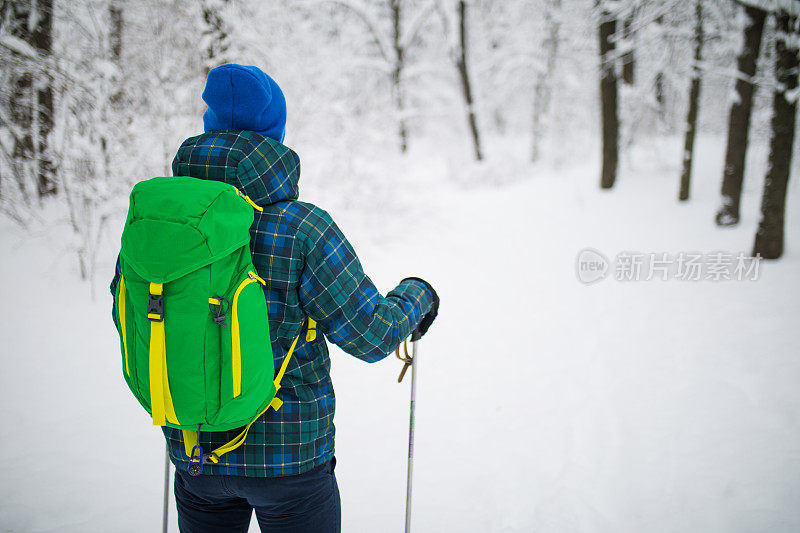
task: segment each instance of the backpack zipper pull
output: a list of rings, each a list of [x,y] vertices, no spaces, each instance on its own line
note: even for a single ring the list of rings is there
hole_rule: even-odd
[[[227,326],[225,321],[227,317],[227,313],[230,307],[230,303],[228,299],[224,297],[217,298],[209,298],[209,305],[211,312],[215,314],[212,319],[216,325],[223,327]]]
[[[236,191],[237,195],[243,199],[255,209],[261,212],[263,212],[263,208],[257,204],[235,186],[233,186],[234,190]]]

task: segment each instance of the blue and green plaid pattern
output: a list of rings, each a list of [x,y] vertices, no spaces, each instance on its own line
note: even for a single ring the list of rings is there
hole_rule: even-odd
[[[346,352],[368,362],[378,361],[394,350],[419,322],[433,302],[424,285],[416,281],[404,281],[384,298],[363,271],[355,251],[327,212],[313,205],[298,201],[299,156],[283,144],[252,132],[225,130],[192,137],[182,144],[173,162],[173,174],[223,181],[235,185],[265,210],[256,214],[251,230],[251,246],[254,264],[260,276],[267,282],[264,291],[268,306],[271,340],[277,369],[308,316],[317,321],[318,331]],[[319,333],[315,341],[308,342],[301,336],[277,395],[285,402],[279,411],[269,410],[254,423],[245,442],[241,447],[223,456],[218,464],[204,466],[203,473],[271,477],[303,473],[331,459],[334,452],[334,427],[335,397],[330,376],[330,359],[325,338]],[[173,463],[180,469],[188,466],[180,431],[164,427]],[[240,430],[221,433],[201,432],[200,444],[209,451],[233,438]]]

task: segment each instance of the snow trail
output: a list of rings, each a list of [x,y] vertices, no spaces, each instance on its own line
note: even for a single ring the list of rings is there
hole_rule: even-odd
[[[428,158],[408,167],[397,204],[384,215],[368,215],[387,224],[376,233],[360,212],[331,211],[354,244],[368,273],[384,292],[408,274],[430,279],[443,299],[440,317],[420,345],[415,459],[414,526],[416,531],[578,532],[645,531],[790,531],[800,528],[800,391],[800,362],[796,359],[799,287],[796,236],[800,234],[800,193],[791,186],[787,209],[787,256],[780,261],[763,265],[760,280],[752,282],[603,281],[588,287],[575,278],[575,257],[587,245],[611,257],[621,251],[749,251],[757,220],[758,183],[746,188],[740,227],[721,231],[712,225],[721,150],[717,141],[700,138],[692,202],[678,205],[676,169],[659,169],[648,156],[633,159],[610,194],[597,191],[595,163],[591,158],[554,171],[541,166],[523,168],[529,176],[498,189],[478,188],[460,191],[444,178],[447,164]],[[0,486],[0,529],[12,531],[153,531],[159,528],[163,439],[125,388],[103,275],[95,302],[77,279],[73,260],[63,243],[67,231],[27,236],[4,221],[0,223],[4,372],[0,373],[0,454],[7,459]],[[401,531],[403,523],[408,413],[408,382],[396,384],[401,365],[393,356],[369,366],[333,348],[333,376],[337,394],[337,475],[343,499],[343,531]],[[99,270],[110,277],[117,235],[105,245]],[[325,206],[323,189],[313,188],[309,199]]]

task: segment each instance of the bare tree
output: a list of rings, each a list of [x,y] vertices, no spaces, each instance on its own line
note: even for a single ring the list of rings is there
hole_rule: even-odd
[[[482,157],[480,139],[474,107],[471,82],[468,70],[467,59],[467,8],[464,0],[459,0],[458,5],[459,37],[459,51],[456,62],[458,72],[460,76],[462,88],[466,106],[468,122],[470,127],[474,148],[476,160],[481,161]]]
[[[0,29],[2,29],[6,22],[6,18],[8,13],[11,2],[6,0],[2,0],[0,3]]]
[[[601,11],[599,25],[600,81],[600,90],[602,125],[602,157],[601,188],[606,189],[612,188],[615,182],[618,163],[618,147],[619,133],[617,77],[615,70],[615,44],[613,38],[616,32],[617,21],[616,13],[612,12],[607,0],[596,0]]]
[[[398,134],[401,152],[405,153],[408,149],[407,106],[405,91],[405,73],[407,66],[407,58],[409,50],[418,38],[429,17],[436,9],[441,7],[439,0],[432,0],[423,3],[421,7],[408,14],[405,9],[406,3],[402,0],[387,0],[388,4],[381,4],[388,7],[389,21],[391,29],[389,36],[383,29],[386,15],[376,15],[372,5],[360,0],[319,0],[320,3],[334,4],[344,8],[357,17],[368,33],[369,39],[375,47],[382,63],[379,69],[382,73],[389,72],[392,97],[397,117]]]
[[[390,15],[391,29],[391,34],[387,40],[385,33],[381,31],[381,23],[373,15],[370,5],[358,0],[322,0],[322,1],[341,6],[357,16],[368,31],[372,41],[377,49],[381,59],[387,63],[390,74],[392,98],[397,116],[398,135],[401,152],[406,153],[408,146],[408,134],[407,130],[403,73],[405,68],[405,60],[407,47],[413,39],[413,34],[410,38],[404,33],[402,24],[404,13],[402,6],[402,0],[387,0]]]
[[[543,45],[546,56],[544,69],[537,72],[534,90],[532,134],[531,161],[534,162],[538,160],[540,154],[546,119],[549,113],[550,104],[552,93],[552,80],[555,72],[559,46],[560,34],[560,17],[561,0],[547,0],[545,3],[543,16],[548,33]]]
[[[625,84],[630,85],[634,85],[635,71],[633,35],[631,29],[634,23],[636,12],[636,6],[632,5],[623,22],[623,28],[622,35],[624,50],[621,58],[622,62],[622,79]]]
[[[722,186],[722,205],[716,214],[716,223],[721,226],[736,225],[739,221],[739,209],[748,143],[748,137],[755,87],[753,82],[760,51],[766,12],[760,8],[750,5],[744,5],[746,24],[743,31],[743,44],[737,60],[738,74],[735,87],[736,97],[730,109],[727,144]]]
[[[124,9],[124,0],[113,0],[101,3],[88,1],[73,4],[68,11],[62,10],[60,15],[69,19],[75,32],[72,49],[63,51],[60,60],[67,65],[71,74],[60,82],[58,108],[61,137],[59,152],[61,168],[59,199],[65,203],[75,238],[74,244],[82,279],[89,281],[93,292],[97,271],[97,258],[102,239],[113,210],[114,194],[127,189],[127,185],[120,179],[119,156],[126,134],[124,120],[132,102],[126,100],[126,93],[122,89]]]
[[[656,72],[653,81],[653,85],[654,95],[659,115],[663,120],[665,113],[665,98],[664,75],[663,69]],[[664,15],[662,14],[655,19],[655,23],[663,36],[664,30]]]
[[[56,170],[52,156],[49,152],[49,137],[54,127],[54,111],[53,82],[50,74],[44,74],[37,82],[36,90],[38,119],[36,125],[38,165],[38,193],[42,196],[55,194],[57,188],[55,177]],[[52,54],[53,28],[53,0],[37,0],[36,11],[37,20],[32,32],[32,43],[41,56],[48,62]]]
[[[761,208],[761,218],[755,239],[753,255],[759,254],[766,259],[778,259],[783,253],[785,208],[787,187],[790,173],[796,117],[800,44],[800,31],[798,31],[798,8],[800,2],[793,0],[794,8],[791,13],[788,5],[781,6],[776,16],[776,38],[775,42],[776,74],[777,85],[773,93],[773,109],[768,170],[766,175]]]
[[[212,68],[228,62],[226,56],[229,46],[229,31],[222,12],[229,2],[229,0],[203,0],[202,5],[203,19],[206,25],[203,35],[204,38],[203,43],[205,50],[205,73],[207,74]]]
[[[123,104],[124,92],[121,81],[124,18],[123,13],[122,0],[111,0],[108,6],[108,42],[106,55],[110,64],[114,66],[115,71],[110,80],[104,80],[103,95],[98,95],[101,108],[102,123],[107,124],[113,120],[110,115],[118,115]],[[115,142],[107,136],[117,133],[110,128],[104,130],[100,136],[100,140],[105,169],[111,168],[111,143]]]
[[[6,24],[8,32],[30,51],[26,53],[12,52],[16,56],[11,79],[11,93],[8,103],[11,130],[14,135],[12,158],[15,175],[24,197],[31,201],[26,182],[33,181],[39,197],[55,194],[57,189],[55,176],[56,170],[52,155],[49,149],[49,139],[54,123],[54,108],[52,78],[44,67],[52,56],[53,0],[40,0],[35,3],[24,0],[6,1],[3,6],[7,16]]]
[[[686,124],[682,171],[680,185],[679,200],[684,201],[688,200],[689,196],[696,129],[701,87],[701,73],[700,62],[702,58],[702,51],[704,40],[703,17],[703,0],[695,0],[694,60],[692,71],[691,85],[689,99],[689,106]]]
[[[405,154],[408,144],[405,117],[404,87],[402,81],[402,76],[405,63],[405,46],[402,39],[401,28],[401,0],[388,0],[390,5],[392,17],[392,45],[394,52],[394,63],[392,71],[392,87],[394,99],[397,108],[399,135],[401,151]]]
[[[110,23],[109,42],[110,55],[113,61],[119,62],[122,56],[122,41],[124,22],[122,4],[121,0],[112,0],[109,5],[109,19]]]

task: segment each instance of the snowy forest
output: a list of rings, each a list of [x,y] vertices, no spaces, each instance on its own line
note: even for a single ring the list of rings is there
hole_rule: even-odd
[[[797,336],[800,242],[800,160],[795,135],[800,64],[800,0],[112,0],[2,0],[0,8],[0,233],[6,374],[2,379],[2,454],[16,463],[0,477],[0,530],[149,531],[158,527],[163,444],[124,391],[108,292],[131,187],[142,179],[172,175],[171,162],[182,140],[203,131],[203,88],[208,70],[227,62],[259,66],[281,85],[289,108],[285,142],[302,161],[301,199],[324,206],[350,235],[367,271],[382,291],[419,268],[441,285],[442,311],[423,350],[419,406],[418,527],[420,531],[797,531],[800,527],[800,404]],[[401,531],[407,389],[395,390],[396,361],[368,370],[339,351],[332,356],[337,387],[337,449],[345,531]],[[620,283],[618,278],[589,288],[575,279],[575,257],[586,246],[604,253],[701,251],[764,258],[757,281]],[[69,392],[57,377],[75,372],[106,395],[101,403],[82,391],[76,411],[53,423],[66,456],[48,458],[47,428],[30,418],[50,417]],[[112,407],[129,420],[98,440],[92,467],[79,441],[102,425]],[[382,455],[361,449],[365,434],[393,454],[387,475],[378,468]],[[390,402],[398,416],[389,422],[359,398]],[[492,395],[493,405],[474,405],[473,387]],[[41,386],[29,391],[21,385],[30,373],[43,374]],[[54,474],[57,480],[41,502],[35,494]],[[110,496],[105,469],[121,472]],[[35,433],[40,442],[27,447],[14,440]],[[86,494],[73,494],[69,480],[78,480]],[[23,404],[35,407],[34,417],[16,411]],[[120,458],[106,455],[122,442]]]
[[[797,88],[797,6],[795,2],[629,0],[589,2],[583,0],[499,1],[365,1],[304,0],[295,2],[177,1],[4,1],[0,9],[0,58],[2,62],[0,202],[4,215],[25,226],[38,219],[43,203],[58,203],[73,228],[81,276],[93,277],[97,241],[130,185],[146,176],[166,174],[176,145],[195,130],[204,105],[199,97],[207,70],[229,61],[263,66],[280,81],[291,103],[288,134],[295,147],[325,146],[331,171],[357,183],[372,159],[351,150],[355,142],[369,155],[378,150],[405,154],[416,145],[431,145],[455,161],[563,162],[583,152],[583,147],[601,131],[602,168],[599,187],[614,188],[619,161],[632,147],[658,135],[685,137],[679,180],[679,200],[689,201],[696,131],[728,135],[717,222],[721,226],[737,224],[748,143],[769,140],[770,159],[754,253],[774,259],[783,253],[785,198],[792,156]],[[494,181],[529,172],[522,168],[490,173]]]

